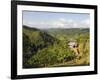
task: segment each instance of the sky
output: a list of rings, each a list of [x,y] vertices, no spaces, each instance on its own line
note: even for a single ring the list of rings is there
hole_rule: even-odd
[[[23,11],[23,25],[26,25],[30,27],[43,28],[89,28],[90,26],[90,22],[89,24],[90,20],[90,15],[87,13],[82,14],[84,13],[75,13],[61,12],[50,12],[36,11]]]

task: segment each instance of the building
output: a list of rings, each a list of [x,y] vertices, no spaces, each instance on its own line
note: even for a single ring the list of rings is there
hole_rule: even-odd
[[[79,47],[79,45],[77,41],[73,40],[72,42],[72,40],[68,42],[68,45],[71,50],[73,50],[76,56],[80,54]]]

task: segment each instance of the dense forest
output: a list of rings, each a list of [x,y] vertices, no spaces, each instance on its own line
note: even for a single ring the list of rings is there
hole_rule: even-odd
[[[89,65],[90,61],[89,60],[89,48],[90,43],[89,32],[89,28],[71,28],[67,29],[59,28],[42,29],[32,28],[28,26],[23,25],[23,68],[32,68],[49,67],[56,67],[67,66],[65,67],[70,66],[84,66]],[[74,51],[70,49],[69,45],[68,47],[68,42],[74,40],[79,44],[78,49],[79,47],[80,54],[77,56],[76,56]]]

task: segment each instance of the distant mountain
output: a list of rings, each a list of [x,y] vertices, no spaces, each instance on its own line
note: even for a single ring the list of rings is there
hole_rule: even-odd
[[[53,28],[49,29],[45,29],[43,30],[49,34],[54,35],[56,35],[61,34],[59,35],[63,34],[70,35],[81,34],[82,33],[83,34],[89,32],[89,28],[71,28],[67,29],[63,28]]]
[[[39,31],[41,30],[33,27],[31,27],[24,25],[23,24],[23,28],[27,29],[31,31]]]

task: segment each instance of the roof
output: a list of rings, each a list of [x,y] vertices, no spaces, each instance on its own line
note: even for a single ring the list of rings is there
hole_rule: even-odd
[[[75,41],[69,41],[68,44],[69,47],[72,48],[74,47],[72,46],[77,46],[79,44]]]

